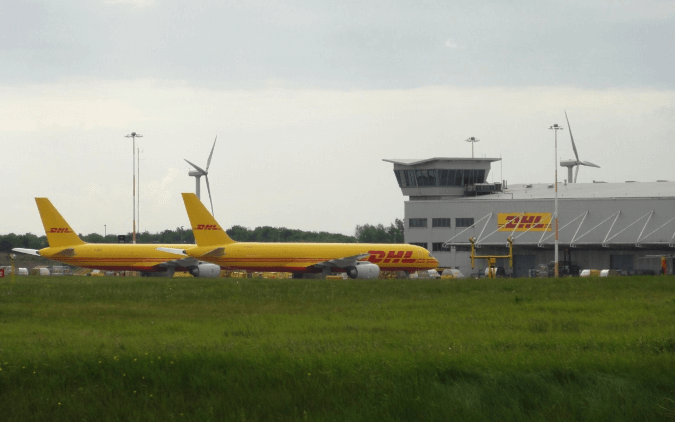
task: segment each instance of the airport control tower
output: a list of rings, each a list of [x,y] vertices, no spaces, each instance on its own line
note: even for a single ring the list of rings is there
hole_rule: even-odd
[[[516,276],[527,276],[530,270],[554,261],[554,225],[551,220],[554,210],[554,182],[513,184],[504,182],[487,183],[492,164],[501,158],[436,158],[423,159],[383,159],[394,165],[394,174],[403,195],[409,197],[404,201],[405,242],[426,248],[437,258],[442,266],[457,268],[467,275],[477,271],[470,268],[470,237],[475,237],[477,246],[483,254],[503,255],[507,249],[507,237],[514,238],[514,267],[512,273]],[[675,183],[661,180],[650,182],[590,183],[559,183],[559,244],[573,264],[581,268],[618,270],[628,273],[632,271],[660,271],[657,260],[642,259],[645,255],[675,253]]]

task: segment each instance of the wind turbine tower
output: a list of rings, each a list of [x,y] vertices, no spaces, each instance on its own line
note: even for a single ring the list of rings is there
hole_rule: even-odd
[[[197,197],[200,198],[200,181],[202,176],[205,176],[207,188],[212,211],[212,215],[214,215],[209,182],[208,176],[208,172],[213,153],[217,139],[216,135],[212,149],[208,158],[207,165],[205,170],[194,164],[186,159],[184,160],[196,170],[189,171],[188,175],[196,178],[196,190],[195,192]]]

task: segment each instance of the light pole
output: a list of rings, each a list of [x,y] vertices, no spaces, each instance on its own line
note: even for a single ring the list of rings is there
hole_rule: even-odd
[[[106,242],[107,232],[107,225],[104,224],[104,239],[103,243],[108,243]]]
[[[11,281],[13,285],[14,284],[15,266],[15,261],[16,255],[14,254],[10,254],[11,265],[12,277]]]
[[[132,163],[133,177],[133,233],[132,237],[134,245],[136,242],[136,156],[135,137],[142,137],[142,135],[135,132],[130,133],[132,134],[125,135],[126,138],[132,138],[133,143],[132,146],[133,159]]]
[[[137,212],[138,227],[139,235],[139,237],[141,233],[140,228],[140,163],[141,159],[140,154],[140,148],[137,148],[138,159],[137,162],[138,180],[137,187],[138,191]]]
[[[554,158],[555,174],[555,195],[554,208],[555,230],[554,254],[555,268],[554,275],[557,279],[559,277],[558,248],[558,189],[557,170],[558,166],[557,159],[557,131],[564,129],[557,124],[555,124],[548,128],[554,130],[555,148]]]
[[[474,143],[479,142],[480,140],[474,137],[471,137],[469,138],[464,141],[469,142],[470,142],[472,146],[472,158],[474,158]]]

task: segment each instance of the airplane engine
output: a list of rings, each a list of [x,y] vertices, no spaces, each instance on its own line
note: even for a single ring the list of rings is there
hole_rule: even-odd
[[[347,268],[347,275],[352,279],[371,279],[378,278],[380,270],[379,266],[375,264],[367,262],[357,262],[356,266]]]
[[[195,277],[210,278],[214,278],[219,277],[221,270],[219,265],[208,263],[201,263],[196,266],[190,267],[189,271],[191,275]]]

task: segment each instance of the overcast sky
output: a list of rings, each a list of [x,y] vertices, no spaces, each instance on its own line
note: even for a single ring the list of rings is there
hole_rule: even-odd
[[[476,136],[476,156],[503,157],[503,168],[496,162],[489,180],[507,179],[511,184],[553,181],[553,122],[566,128],[558,137],[559,159],[574,158],[564,111],[568,112],[580,157],[603,168],[581,168],[578,182],[675,179],[675,2],[670,1],[363,1],[321,2],[129,0],[38,0],[0,3],[0,174],[2,198],[0,233],[44,233],[33,197],[48,196],[78,233],[122,233],[132,230],[132,143],[124,134],[140,132],[140,229],[153,232],[189,225],[179,193],[195,190],[185,158],[204,167],[214,139],[218,136],[209,176],[216,217],[224,227],[265,225],[352,234],[357,223],[386,224],[403,217],[403,198],[387,158],[469,157],[472,147],[463,139]],[[202,179],[202,198],[208,206],[208,192]]]

